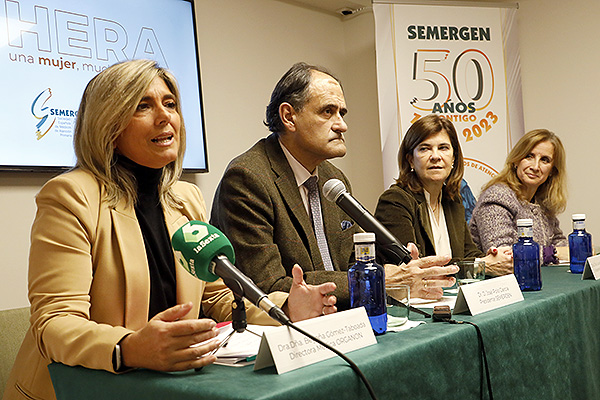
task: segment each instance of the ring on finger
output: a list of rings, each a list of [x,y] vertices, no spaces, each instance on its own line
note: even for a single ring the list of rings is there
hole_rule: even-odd
[[[426,289],[427,291],[428,287],[428,281],[427,279],[423,279],[424,285],[424,289]]]

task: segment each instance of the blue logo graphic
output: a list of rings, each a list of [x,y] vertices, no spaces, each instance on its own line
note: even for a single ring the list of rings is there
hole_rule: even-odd
[[[36,125],[36,134],[37,140],[40,140],[54,125],[56,121],[56,117],[50,117],[49,112],[49,108],[46,104],[52,96],[52,93],[50,87],[42,92],[36,97],[31,106],[31,111],[34,117],[40,121]]]

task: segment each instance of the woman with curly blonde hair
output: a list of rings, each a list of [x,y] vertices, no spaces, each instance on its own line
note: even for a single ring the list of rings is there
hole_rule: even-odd
[[[533,239],[541,246],[559,248],[561,258],[566,256],[566,239],[555,216],[565,210],[566,204],[566,157],[564,148],[559,137],[548,129],[536,129],[523,136],[508,155],[503,170],[483,187],[483,191],[473,212],[470,228],[474,240],[480,249],[488,248],[494,246],[510,245],[516,242],[517,238],[516,220],[523,218],[533,218]]]

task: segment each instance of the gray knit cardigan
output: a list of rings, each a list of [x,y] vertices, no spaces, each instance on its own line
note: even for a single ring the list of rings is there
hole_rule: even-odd
[[[528,218],[533,219],[533,239],[541,246],[566,246],[567,242],[556,217],[549,214],[540,204],[524,202],[519,200],[513,190],[503,184],[496,184],[485,190],[480,196],[474,209],[470,225],[471,234],[474,242],[484,252],[492,246],[504,246],[511,245],[517,241],[517,230],[516,223],[517,219]]]

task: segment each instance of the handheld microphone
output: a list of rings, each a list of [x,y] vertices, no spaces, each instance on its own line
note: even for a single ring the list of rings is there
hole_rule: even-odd
[[[343,182],[337,179],[330,179],[323,185],[323,195],[330,201],[334,202],[362,228],[366,231],[375,233],[379,251],[383,254],[385,259],[390,262],[397,264],[404,263],[409,263],[412,259],[410,251],[402,244],[367,210],[350,194],[347,191]]]
[[[175,232],[171,240],[175,255],[180,263],[189,273],[202,280],[212,282],[221,277],[227,286],[238,296],[244,297],[266,312],[275,320],[296,330],[344,359],[358,375],[365,385],[372,398],[376,399],[372,386],[356,364],[344,354],[323,340],[296,326],[279,307],[274,304],[263,291],[258,288],[256,284],[234,266],[229,260],[235,261],[233,246],[222,232],[212,225],[199,221],[189,221]]]
[[[171,240],[175,255],[180,263],[189,273],[202,280],[209,282],[213,282],[221,277],[227,286],[237,295],[245,298],[266,312],[274,319],[282,324],[287,325],[291,322],[285,313],[267,297],[265,293],[249,278],[233,265],[231,261],[235,262],[234,250],[232,244],[222,232],[212,225],[199,221],[189,221],[174,233]]]

